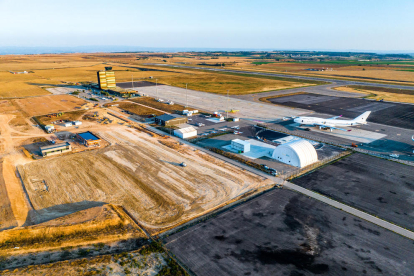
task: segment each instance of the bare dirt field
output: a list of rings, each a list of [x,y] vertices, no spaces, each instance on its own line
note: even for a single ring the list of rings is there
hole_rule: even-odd
[[[0,103],[0,114],[9,114],[14,116],[9,123],[12,127],[20,131],[28,131],[30,128],[30,122],[27,117],[23,114],[16,102],[15,102],[11,100],[1,100]]]
[[[119,127],[109,131],[102,131],[97,134],[112,143],[113,145],[103,149],[58,157],[29,163],[19,168],[26,189],[34,209],[42,216],[55,216],[62,212],[67,212],[64,207],[81,201],[96,202],[103,202],[122,205],[143,225],[154,233],[164,228],[170,227],[207,212],[247,192],[272,183],[257,176],[210,157],[187,146],[182,146],[177,150],[164,145],[172,138],[165,139],[152,137],[145,133],[130,129]],[[36,184],[39,179],[47,183],[48,191],[38,190]],[[178,164],[185,161],[188,166],[184,168]]]
[[[14,216],[10,200],[7,191],[4,181],[2,171],[3,173],[3,164],[1,161],[0,166],[0,173],[1,171],[0,178],[0,231],[9,228],[17,226],[17,223]]]
[[[34,116],[52,113],[59,112],[63,112],[70,111],[77,108],[81,108],[85,101],[76,97],[69,95],[54,95],[52,96],[35,97],[31,98],[19,99],[14,100],[24,113],[28,116]]]
[[[66,112],[61,116],[57,117],[49,117],[46,115],[39,116],[37,117],[38,121],[44,125],[47,125],[57,120],[69,121],[73,121],[78,120],[86,113],[86,110],[76,110],[78,111]]]

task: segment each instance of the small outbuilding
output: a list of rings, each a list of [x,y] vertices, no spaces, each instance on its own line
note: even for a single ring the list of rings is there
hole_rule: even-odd
[[[159,125],[166,126],[172,126],[187,123],[188,121],[188,119],[186,117],[178,115],[179,114],[165,114],[155,117],[155,123]]]
[[[174,131],[174,135],[183,139],[189,138],[197,136],[197,130],[193,127],[185,127],[187,128],[183,128],[175,130]]]
[[[77,132],[76,137],[80,142],[86,146],[100,146],[101,139],[89,131],[86,132],[78,133]]]
[[[250,151],[250,143],[246,141],[239,139],[235,139],[231,141],[231,145],[232,149],[233,149],[240,153],[245,153]]]
[[[68,127],[72,126],[72,122],[65,122],[64,121],[63,126]]]
[[[277,147],[272,154],[272,158],[286,164],[301,168],[309,165],[318,161],[317,153],[315,149],[311,143],[303,139],[298,139],[300,140],[295,140],[291,142],[285,143]]]
[[[65,143],[61,143],[47,146],[41,147],[40,148],[41,153],[44,157],[52,155],[59,154],[66,152],[72,151],[71,145],[67,142],[63,142]]]
[[[78,126],[78,125],[82,125],[82,122],[80,121],[73,121],[73,125]]]

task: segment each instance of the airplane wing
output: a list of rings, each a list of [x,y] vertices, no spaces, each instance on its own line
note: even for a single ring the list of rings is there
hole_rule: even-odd
[[[340,116],[331,117],[333,118],[328,118],[328,120],[331,119],[336,119],[342,117],[342,115],[338,115]]]
[[[347,130],[342,128],[338,128],[330,125],[320,124],[315,124],[316,126],[332,129],[336,129],[344,131],[351,131],[351,129]]]

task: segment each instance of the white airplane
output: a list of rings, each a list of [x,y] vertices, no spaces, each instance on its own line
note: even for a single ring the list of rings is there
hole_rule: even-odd
[[[371,112],[372,111],[366,111],[364,113],[352,120],[338,120],[336,119],[342,117],[342,115],[326,119],[314,117],[298,117],[294,119],[294,123],[298,123],[301,125],[308,125],[319,126],[319,129],[328,129],[332,132],[333,129],[336,129],[344,131],[352,131],[341,128],[335,127],[338,126],[347,126],[364,125],[368,123],[366,121]]]

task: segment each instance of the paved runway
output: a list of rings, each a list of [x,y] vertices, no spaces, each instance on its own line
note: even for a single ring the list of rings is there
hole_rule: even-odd
[[[207,111],[212,112],[218,111],[219,112],[225,113],[225,110],[235,109],[240,110],[238,113],[228,114],[247,120],[265,122],[271,122],[286,116],[297,116],[309,111],[284,107],[274,105],[249,101],[216,94],[196,91],[192,90],[188,90],[188,98],[186,95],[186,89],[174,87],[166,85],[156,87],[152,86],[142,87],[138,91],[154,97],[158,97],[164,100],[168,100],[185,105],[188,99],[188,106]]]

